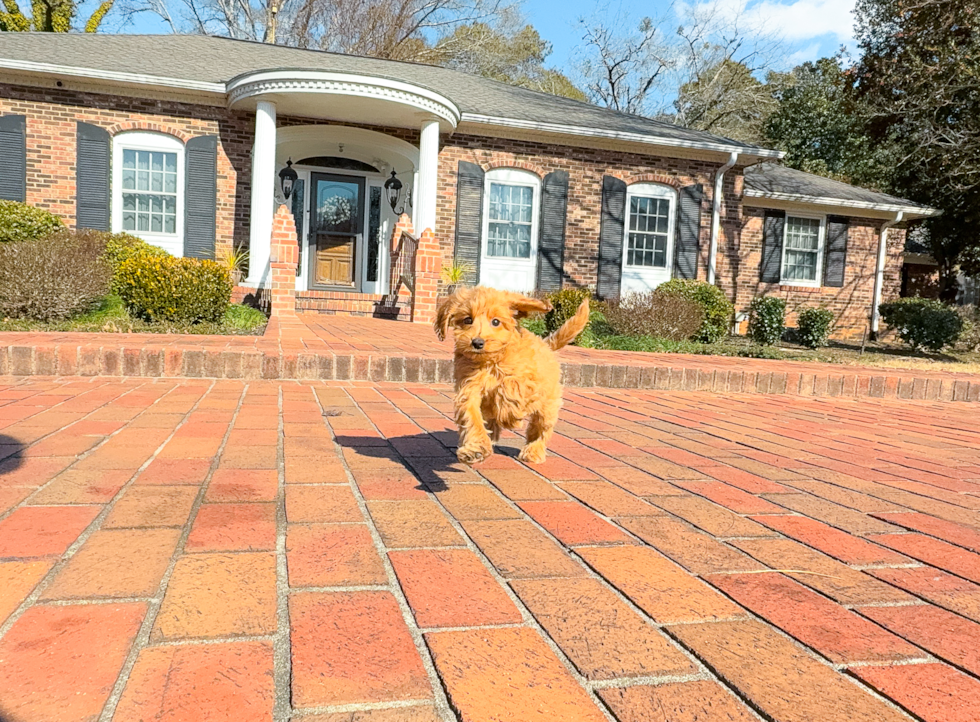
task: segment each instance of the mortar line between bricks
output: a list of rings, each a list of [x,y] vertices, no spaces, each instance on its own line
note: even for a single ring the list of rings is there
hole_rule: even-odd
[[[238,415],[248,388],[247,382],[240,393],[238,403],[228,423],[226,431],[218,448],[214,454],[206,476],[193,502],[186,521],[153,601],[149,605],[145,616],[130,651],[99,717],[98,722],[110,722],[114,714],[139,655],[148,645],[150,635],[163,602],[172,575],[177,563],[184,553],[186,542],[212,478]],[[211,394],[216,385],[216,381],[212,379],[208,389],[185,415],[168,439],[154,452],[153,459],[197,410],[202,402]],[[150,462],[140,468],[141,472]]]
[[[852,662],[838,663],[831,665],[838,671],[845,671],[853,668],[876,667],[886,667],[905,666],[938,663],[940,660],[930,654],[922,657],[901,659],[902,660],[861,660]]]
[[[410,709],[417,707],[428,706],[432,704],[429,699],[423,700],[406,700],[375,703],[359,703],[343,705],[298,708],[294,710],[294,718],[313,715],[354,713],[364,711]],[[455,722],[455,716],[453,716],[453,722]]]
[[[107,435],[97,444],[76,457],[74,461],[42,485],[34,490],[20,502],[4,512],[0,514],[0,522],[18,509],[25,506],[30,506],[29,502],[33,498],[65,472],[93,453],[145,412],[149,410],[149,406],[135,416],[118,429]],[[107,401],[75,421],[58,428],[28,444],[22,451],[26,451],[37,444],[64,430],[84,421],[104,408],[147,385],[145,382],[139,382],[131,388]],[[170,389],[165,391],[153,404],[153,406],[174,390],[178,386],[176,384]],[[93,393],[109,385],[104,383],[85,393]],[[71,396],[64,401],[50,408],[53,409],[68,401]],[[78,505],[71,506],[103,506],[99,504]],[[11,427],[4,427],[3,432]],[[33,418],[36,414],[27,418]]]
[[[286,552],[285,469],[283,398],[283,389],[281,383],[278,388],[277,401],[277,482],[275,519],[276,527],[276,609],[277,627],[273,642],[273,665],[274,687],[273,719],[277,722],[288,722],[291,712],[291,688],[292,678],[291,659],[290,622],[288,606],[288,584]]]
[[[587,688],[594,691],[611,688],[620,688],[634,686],[653,686],[684,683],[698,681],[713,681],[711,675],[706,671],[701,673],[682,675],[651,675],[631,677],[620,677],[591,681],[587,682]]]
[[[446,722],[456,722],[457,718],[452,710],[428,648],[416,623],[410,606],[398,580],[388,555],[388,549],[378,530],[343,452],[343,448],[337,440],[337,436],[330,424],[319,395],[311,387],[310,391],[321,413],[322,422],[331,436],[336,454],[347,478],[350,488],[370,534],[376,551],[379,555],[388,581],[388,590],[395,599],[407,630],[411,637],[429,680],[436,712]],[[355,400],[350,395],[346,387],[341,387],[346,395],[352,402],[359,412],[363,413]]]
[[[41,407],[35,412],[15,421],[11,425],[22,422],[35,417],[50,410],[54,409],[70,400],[75,400],[79,396],[67,396],[64,400],[52,406],[46,407]],[[11,399],[5,403],[0,404],[0,408],[11,406],[32,399],[45,393],[44,389],[39,388],[38,390],[26,396],[15,399]],[[30,384],[31,377],[4,377],[0,376],[0,379],[7,378],[15,379],[15,383],[11,384],[10,388],[14,388]],[[103,383],[84,393],[89,393],[102,387]]]
[[[59,558],[27,597],[0,627],[0,639],[4,636],[18,619],[36,602],[51,583],[93,533],[99,530],[105,518],[119,499],[132,484],[139,474],[148,464],[166,441],[166,439],[144,464],[140,466],[103,509]],[[152,404],[134,417],[129,423],[148,411],[179,386],[175,384],[172,388],[166,391]],[[103,445],[101,443],[77,458],[68,468],[87,457]],[[127,427],[128,423],[105,438],[104,443]]]

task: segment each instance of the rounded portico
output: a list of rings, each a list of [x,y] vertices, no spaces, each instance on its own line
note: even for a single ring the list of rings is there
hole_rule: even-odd
[[[435,227],[439,133],[454,131],[461,113],[451,100],[429,88],[381,77],[285,68],[241,75],[228,83],[229,107],[255,111],[255,132],[252,159],[249,274],[246,285],[264,286],[269,274],[269,250],[274,209],[281,201],[291,204],[300,234],[301,260],[296,288],[384,293],[386,256],[380,243],[400,212],[409,213],[417,230]],[[409,129],[418,133],[419,147],[391,135],[359,126]],[[281,116],[293,120],[289,127],[279,128],[276,120]],[[291,182],[285,188],[280,175],[286,169]],[[310,119],[310,125],[295,125],[297,119]]]

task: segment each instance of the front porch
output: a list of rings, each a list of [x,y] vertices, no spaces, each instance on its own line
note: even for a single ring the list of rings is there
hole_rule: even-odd
[[[245,77],[235,82],[229,92],[233,108],[255,110],[255,128],[250,185],[249,270],[241,285],[260,297],[286,280],[273,281],[273,214],[283,205],[293,214],[297,252],[293,281],[298,311],[367,315],[404,318],[407,304],[399,300],[399,274],[392,267],[400,240],[399,225],[424,231],[435,227],[439,144],[440,132],[452,132],[459,119],[459,110],[448,100],[425,89],[375,78],[303,71],[285,71]]]

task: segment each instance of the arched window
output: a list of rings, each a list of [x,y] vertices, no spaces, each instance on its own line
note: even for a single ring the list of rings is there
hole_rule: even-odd
[[[114,231],[131,233],[177,256],[182,256],[184,251],[184,144],[177,138],[161,133],[132,131],[118,134],[113,139],[112,226]]]

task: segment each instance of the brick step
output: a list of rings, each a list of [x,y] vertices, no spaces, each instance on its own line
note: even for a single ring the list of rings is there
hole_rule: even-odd
[[[453,383],[453,363],[450,357],[375,354],[293,353],[251,347],[244,349],[160,346],[131,347],[57,342],[43,345],[0,345],[0,376],[82,376],[315,380],[364,381],[406,383]],[[831,366],[821,372],[769,370],[760,362],[750,369],[706,368],[702,358],[696,367],[683,362],[667,365],[621,365],[568,362],[562,363],[562,382],[573,388],[627,388],[828,397],[979,402],[980,380],[969,379],[847,369]]]

